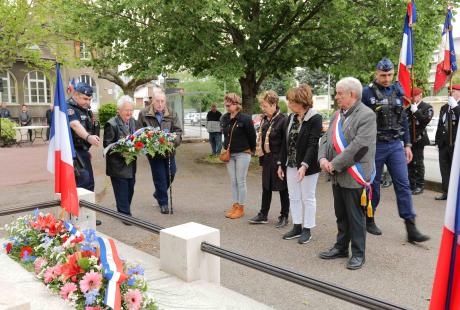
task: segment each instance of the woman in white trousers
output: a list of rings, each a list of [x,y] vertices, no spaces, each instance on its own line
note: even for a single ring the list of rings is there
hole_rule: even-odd
[[[293,224],[293,228],[283,235],[283,239],[287,240],[299,238],[298,243],[303,244],[309,242],[311,238],[311,229],[316,225],[315,221],[316,213],[316,186],[320,170],[317,158],[319,141],[322,131],[322,117],[313,108],[312,92],[310,86],[303,84],[299,86],[291,89],[287,92],[288,106],[293,113],[289,114],[286,131],[286,135],[284,139],[278,169],[278,176],[282,179],[286,178],[288,187],[291,213]]]

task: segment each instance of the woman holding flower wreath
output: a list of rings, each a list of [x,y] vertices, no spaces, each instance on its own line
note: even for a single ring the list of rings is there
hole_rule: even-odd
[[[166,97],[164,92],[161,89],[157,88],[153,90],[152,104],[139,112],[138,123],[138,128],[147,127],[149,126],[173,133],[177,133],[174,143],[175,147],[179,146],[181,141],[182,129],[180,121],[176,112],[169,108],[166,104]],[[169,187],[173,181],[176,171],[176,166],[174,152],[168,156],[164,156],[159,154],[155,155],[154,157],[147,155],[151,169],[152,176],[155,189],[153,196],[157,201],[162,214],[169,214],[168,199],[168,191]]]
[[[224,104],[228,112],[223,115],[221,119],[224,137],[223,152],[230,151],[230,157],[227,163],[227,170],[231,180],[232,190],[232,197],[233,203],[231,209],[226,213],[226,217],[232,219],[241,218],[244,214],[244,206],[246,203],[247,193],[246,178],[251,158],[251,154],[255,153],[256,143],[256,134],[252,120],[249,115],[241,113],[241,99],[236,93],[227,93],[224,98]]]
[[[117,211],[123,214],[131,215],[130,207],[134,191],[136,168],[136,162],[135,160],[128,164],[120,153],[109,152],[106,156],[106,175],[110,176],[116,202]],[[129,96],[121,96],[117,103],[117,116],[113,117],[105,124],[104,129],[103,146],[106,147],[122,138],[134,133],[136,126],[134,118],[132,117],[134,104],[133,99]]]

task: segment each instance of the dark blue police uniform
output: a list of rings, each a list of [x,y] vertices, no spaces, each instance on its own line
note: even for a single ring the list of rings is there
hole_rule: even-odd
[[[94,180],[93,171],[91,163],[91,155],[89,151],[91,144],[80,137],[72,130],[72,138],[76,154],[76,157],[74,161],[76,184],[77,187],[81,187],[94,192]],[[79,121],[89,134],[94,135],[96,132],[96,126],[94,116],[91,110],[80,107],[72,98],[67,100],[69,122],[75,121]],[[89,96],[92,96],[92,87],[90,91],[86,86],[91,87],[85,83],[82,87],[80,82],[75,90]]]
[[[374,82],[363,88],[362,102],[372,109],[376,113],[377,119],[377,133],[376,156],[375,162],[376,166],[376,174],[373,185],[372,205],[375,211],[380,201],[380,183],[384,164],[386,164],[389,172],[392,178],[396,195],[398,209],[400,217],[404,219],[413,219],[416,215],[413,207],[406,158],[403,145],[410,146],[410,138],[408,126],[407,116],[404,109],[403,102],[404,92],[398,81],[388,87],[384,87]]]

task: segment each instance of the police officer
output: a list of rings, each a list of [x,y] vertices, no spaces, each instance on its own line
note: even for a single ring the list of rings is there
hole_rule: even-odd
[[[424,161],[424,147],[430,143],[426,130],[426,127],[433,117],[433,109],[431,105],[423,101],[422,98],[423,90],[420,88],[413,88],[413,102],[408,109],[406,109],[408,117],[412,147],[413,159],[408,165],[409,178],[411,190],[413,195],[417,195],[423,193],[424,187],[424,176],[425,172]]]
[[[363,89],[362,102],[372,109],[376,113],[377,123],[377,133],[376,156],[375,160],[376,168],[376,174],[373,185],[372,200],[374,211],[378,205],[380,198],[380,183],[383,165],[386,164],[393,181],[399,214],[405,221],[409,242],[423,242],[430,238],[422,234],[418,231],[415,225],[415,213],[412,202],[412,198],[409,183],[407,165],[412,159],[411,146],[408,127],[407,116],[403,107],[403,101],[404,91],[398,82],[393,83],[394,71],[393,63],[388,59],[384,58],[377,65],[376,69],[375,80]],[[381,234],[380,230],[376,225],[373,217],[367,217],[366,228],[369,233],[377,235]]]
[[[450,173],[453,157],[454,147],[460,114],[460,107],[458,102],[460,99],[460,84],[454,84],[451,93],[448,99],[448,103],[441,107],[435,139],[439,152],[439,161],[442,180],[442,189],[443,193],[439,196],[434,198],[437,200],[446,200],[449,184]]]
[[[74,161],[76,184],[77,187],[81,187],[94,192],[94,180],[91,162],[91,157],[89,150],[92,145],[99,146],[100,142],[99,136],[95,134],[97,133],[96,123],[92,111],[90,110],[90,106],[93,93],[93,88],[89,85],[85,83],[78,83],[75,89],[73,96],[67,101],[68,109],[68,114],[69,120],[76,157]],[[100,224],[99,220],[96,224]]]

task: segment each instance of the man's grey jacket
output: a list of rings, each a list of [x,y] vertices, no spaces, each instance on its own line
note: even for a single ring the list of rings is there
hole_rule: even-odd
[[[334,173],[332,176],[333,185],[338,183],[341,187],[348,188],[359,188],[363,187],[347,172],[347,169],[357,163],[360,163],[365,175],[366,180],[368,182],[375,166],[376,136],[377,132],[376,119],[375,113],[360,101],[357,101],[347,112],[344,118],[342,114],[342,130],[348,145],[338,156],[333,145],[333,125],[335,121],[336,114],[331,120],[327,133],[321,138],[318,156],[318,160],[325,158],[333,163]]]

